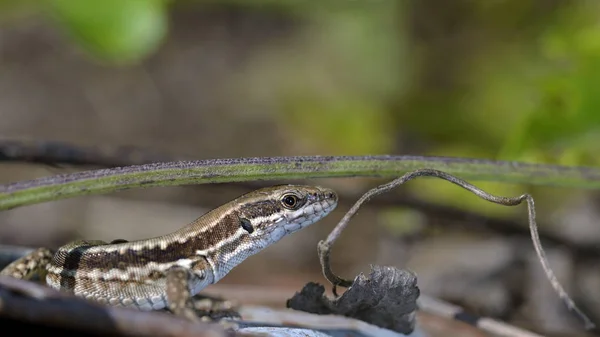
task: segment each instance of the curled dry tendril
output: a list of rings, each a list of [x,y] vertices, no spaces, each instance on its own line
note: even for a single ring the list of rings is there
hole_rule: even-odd
[[[529,225],[531,237],[536,252],[543,269],[553,288],[571,311],[575,313],[584,323],[586,329],[593,329],[595,325],[576,305],[567,293],[556,277],[549,265],[546,255],[542,247],[540,240],[536,222],[536,216],[533,198],[528,193],[517,197],[505,197],[492,195],[480,189],[473,185],[454,176],[438,170],[430,169],[420,169],[408,173],[388,183],[381,185],[370,190],[361,197],[343,217],[338,224],[325,240],[319,242],[318,249],[322,270],[325,277],[334,287],[334,293],[336,286],[347,287],[352,286],[352,281],[340,277],[333,273],[330,264],[330,254],[332,245],[337,239],[348,224],[350,220],[364,203],[377,195],[387,192],[400,185],[412,179],[423,176],[430,177],[437,177],[455,184],[473,193],[479,197],[490,202],[506,206],[513,206],[520,205],[523,201],[527,202]]]

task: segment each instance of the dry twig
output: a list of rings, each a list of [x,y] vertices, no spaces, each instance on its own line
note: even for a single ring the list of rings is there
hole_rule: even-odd
[[[334,285],[334,292],[336,286],[350,287],[353,281],[344,279],[333,273],[330,264],[330,254],[332,245],[337,239],[348,224],[350,220],[359,210],[363,203],[375,196],[389,191],[398,186],[412,179],[419,177],[437,177],[455,184],[473,193],[479,197],[487,201],[506,206],[515,206],[520,204],[524,201],[527,202],[529,223],[531,238],[539,260],[546,275],[555,290],[567,306],[569,310],[573,311],[584,323],[586,329],[593,329],[595,325],[576,305],[564,289],[558,280],[550,267],[544,251],[541,244],[535,219],[535,210],[533,198],[527,193],[517,197],[505,197],[492,195],[456,177],[441,171],[430,169],[420,169],[408,173],[386,184],[381,185],[370,190],[361,197],[344,216],[325,241],[320,241],[318,247],[318,251],[323,273],[326,279]]]

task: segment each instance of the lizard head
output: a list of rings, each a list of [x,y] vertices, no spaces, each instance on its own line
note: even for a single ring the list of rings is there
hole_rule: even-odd
[[[244,195],[232,201],[227,207],[234,210],[229,213],[229,219],[226,223],[230,234],[229,239],[223,240],[213,259],[214,263],[220,265],[218,279],[246,258],[277,242],[285,236],[298,231],[318,221],[327,215],[337,206],[338,198],[337,194],[331,189],[315,186],[293,185],[278,185],[257,190]]]
[[[337,206],[338,196],[333,190],[317,186],[291,185],[280,185],[257,190],[245,196],[248,200],[242,203],[238,215],[241,227],[245,233],[246,243],[263,248],[278,241],[286,235],[293,233],[318,221],[330,213]]]

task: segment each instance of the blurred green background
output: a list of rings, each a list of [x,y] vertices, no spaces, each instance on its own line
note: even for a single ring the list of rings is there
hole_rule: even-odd
[[[88,58],[107,67],[134,67],[150,60],[162,51],[170,37],[170,28],[179,19],[171,13],[189,10],[208,13],[225,9],[262,15],[296,25],[292,32],[285,34],[286,43],[246,48],[254,54],[240,72],[233,75],[229,85],[242,90],[244,105],[267,99],[276,106],[270,111],[277,128],[282,129],[295,144],[291,153],[340,154],[363,154],[392,153],[472,157],[572,165],[598,165],[600,142],[600,100],[597,83],[600,79],[600,27],[598,20],[600,5],[595,1],[380,1],[269,1],[62,0],[28,1],[2,0],[5,23],[38,14],[50,20],[69,42],[85,52]],[[425,197],[465,202],[454,188],[441,184],[425,189],[417,182],[413,188]],[[503,193],[517,194],[523,187],[489,184]],[[210,44],[200,40],[193,42],[198,48],[210,48]]]
[[[89,57],[110,66],[136,65],[152,58],[169,38],[169,27],[174,23],[169,11],[189,7],[208,11],[226,7],[263,13],[303,24],[293,37],[303,50],[271,48],[263,51],[259,61],[249,66],[243,80],[261,84],[257,90],[268,91],[282,104],[278,116],[283,126],[299,136],[310,134],[304,146],[318,148],[323,153],[409,153],[480,157],[575,165],[597,165],[600,121],[597,81],[600,77],[600,25],[598,21],[600,6],[596,1],[380,1],[358,2],[320,1],[264,1],[70,0],[1,0],[0,5],[4,25],[41,13]]]
[[[600,166],[600,1],[519,0],[325,1],[258,0],[254,1],[129,0],[0,0],[0,127],[1,137],[62,140],[80,144],[136,145],[197,159],[240,156],[382,154],[408,154],[484,158],[570,165]],[[403,188],[419,199],[487,214],[524,217],[524,210],[487,204],[448,183],[416,180]],[[578,205],[593,192],[476,182],[478,186],[496,194],[517,195],[529,190],[537,200],[539,218],[561,231],[567,221],[554,215],[562,204]],[[385,222],[400,226],[416,222],[412,212],[393,212]],[[14,171],[1,177],[8,182],[49,173],[40,171],[30,174]],[[572,238],[600,239],[589,227]],[[330,182],[341,190],[359,187],[351,181]],[[14,240],[21,243],[33,243],[26,239]]]
[[[599,5],[596,1],[390,1],[359,2],[283,1],[209,1],[117,0],[80,1],[76,0],[16,1],[2,0],[3,10],[9,18],[12,14],[25,15],[29,11],[45,11],[74,43],[89,52],[89,56],[116,65],[142,62],[153,55],[169,36],[169,10],[176,5],[233,6],[285,16],[290,20],[305,20],[310,23],[298,38],[306,49],[301,56],[294,52],[274,50],[267,65],[258,65],[251,71],[272,73],[266,83],[283,104],[281,121],[299,135],[310,133],[312,145],[328,153],[398,153],[397,143],[407,143],[407,151],[422,154],[445,154],[573,165],[597,165],[600,140],[599,125],[600,38]]]

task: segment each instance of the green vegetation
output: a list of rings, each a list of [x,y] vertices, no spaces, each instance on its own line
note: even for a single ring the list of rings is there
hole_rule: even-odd
[[[169,37],[170,12],[192,6],[208,11],[220,8],[256,11],[301,22],[300,29],[278,46],[259,47],[236,83],[249,98],[258,96],[253,90],[271,93],[283,113],[274,115],[283,130],[292,135],[305,153],[360,155],[390,153],[484,158],[554,164],[599,166],[600,157],[600,2],[590,1],[549,3],[541,0],[475,1],[383,1],[367,2],[263,1],[71,0],[0,0],[3,17],[11,17],[10,13],[35,13],[50,17],[72,43],[87,51],[90,58],[117,65],[141,63],[156,53]],[[458,200],[458,206],[471,207],[458,190],[444,184],[417,182],[406,187],[419,195],[439,201]],[[523,185],[494,184],[493,189],[501,194],[514,195],[529,189]]]

